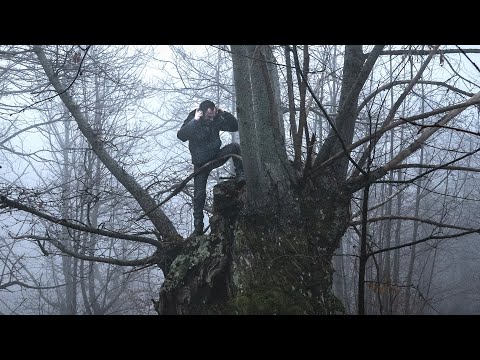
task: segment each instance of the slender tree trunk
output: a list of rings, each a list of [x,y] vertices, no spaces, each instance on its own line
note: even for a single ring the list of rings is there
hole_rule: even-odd
[[[387,314],[392,314],[392,305],[393,295],[391,289],[391,264],[390,260],[391,256],[391,252],[386,252],[384,259],[384,272],[382,278],[382,282],[384,282],[387,290],[384,292],[383,303],[385,306],[385,310]],[[387,198],[389,199],[386,204],[386,216],[392,216],[392,202],[391,198],[393,191],[393,187],[392,183],[394,178],[394,171],[390,171],[388,177],[389,182],[387,185]],[[392,220],[387,220],[385,227],[385,235],[384,237],[386,241],[385,246],[388,249],[391,245],[392,225]],[[390,141],[388,145],[389,149],[388,161],[392,160],[394,156],[394,133],[395,129],[390,130]],[[396,110],[399,107],[394,103],[393,90],[390,94],[390,104],[391,108]],[[393,82],[393,71],[391,57],[390,60],[390,82]]]
[[[406,280],[406,290],[405,299],[404,314],[410,314],[412,310],[411,307],[411,293],[413,285],[412,281],[413,277],[415,260],[416,260],[416,245],[411,245],[411,252]],[[422,185],[422,178],[420,178],[417,185],[415,203],[414,217],[418,218],[420,210],[421,189]],[[417,240],[419,223],[418,221],[414,221],[413,233],[412,238],[412,242],[415,242]],[[422,147],[420,154],[420,164],[423,164],[424,152]],[[419,174],[421,173],[421,169],[419,169]]]
[[[400,252],[400,248],[394,249],[393,258],[393,283],[396,287],[399,294],[400,291]],[[398,219],[395,226],[395,235],[394,246],[396,247],[400,246],[401,240],[401,236],[402,220]],[[401,207],[403,199],[403,193],[404,192],[400,191],[397,197],[397,201],[396,202],[397,206],[396,211],[396,215],[401,216]],[[392,311],[393,314],[397,314],[399,305],[399,297],[397,296],[396,300],[393,304]],[[402,171],[399,169],[397,172],[397,181],[401,182],[403,179]],[[403,128],[400,134],[400,144],[404,143],[403,142]]]
[[[65,128],[65,134],[64,141],[62,145],[62,177],[61,181],[62,185],[62,205],[61,210],[62,218],[67,219],[71,218],[70,211],[70,207],[71,187],[70,183],[71,179],[70,173],[71,169],[69,150],[71,146],[70,139],[70,122],[64,122]],[[65,291],[65,314],[72,315],[76,314],[76,279],[73,273],[73,264],[75,259],[70,257],[62,257],[62,269],[66,284]],[[67,228],[62,227],[61,232],[61,240],[63,245],[68,249],[73,249],[73,238]]]
[[[358,315],[365,315],[365,278],[367,258],[367,248],[368,216],[368,204],[370,185],[367,185],[363,191],[362,208],[362,226],[360,244],[359,270],[358,281]]]
[[[405,300],[405,314],[410,314],[412,310],[411,305],[411,289],[413,285],[412,281],[414,269],[414,265],[416,258],[416,247],[414,244],[411,248],[411,255],[408,270],[406,283],[407,285]],[[419,178],[416,194],[415,205],[415,210],[414,217],[417,218],[419,217],[419,211],[421,194],[422,182],[423,178]],[[416,221],[414,222],[413,237],[412,241],[416,241],[418,234],[418,229],[419,223]],[[422,96],[421,109],[423,113],[424,111],[425,104],[424,97],[424,87],[422,83],[421,87],[422,91]],[[420,164],[423,164],[424,160],[424,150],[423,146],[420,150]],[[421,174],[422,170],[420,168],[417,173]],[[423,119],[422,122],[423,125]]]
[[[343,241],[342,241],[333,258],[333,264],[335,271],[333,275],[333,292],[338,299],[344,304],[346,303],[345,286],[344,280],[345,278],[344,263],[343,256],[344,258],[343,252],[344,254],[343,247]]]

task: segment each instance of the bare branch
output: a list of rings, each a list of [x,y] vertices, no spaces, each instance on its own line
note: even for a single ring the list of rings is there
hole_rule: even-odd
[[[378,130],[376,132],[357,141],[348,146],[347,149],[349,152],[374,138],[380,139],[383,134],[392,129],[403,124],[426,118],[442,113],[461,108],[465,107],[466,104],[473,105],[480,103],[480,98],[475,101],[471,101],[469,100],[463,103],[455,104],[420,114],[405,118],[401,118]],[[344,155],[344,151],[340,151],[322,163],[316,166],[313,171],[317,171],[324,167],[330,165],[331,163]]]
[[[19,130],[10,136],[0,141],[0,145],[2,145],[23,132],[25,132],[34,128],[40,127],[41,126],[50,124],[61,121],[65,121],[65,119],[56,119],[58,120],[54,120],[40,123],[34,124],[25,128]]]
[[[367,257],[375,255],[381,253],[410,246],[425,242],[429,240],[436,240],[456,238],[459,237],[464,236],[475,233],[480,233],[480,229],[473,229],[471,230],[465,231],[460,233],[448,235],[444,235],[430,236],[411,242],[400,245],[390,247],[374,251],[371,252],[367,254]]]
[[[399,220],[412,221],[416,221],[439,227],[449,228],[459,230],[474,232],[479,232],[480,229],[475,229],[469,228],[448,224],[440,223],[432,220],[419,218],[411,216],[387,215],[383,216],[370,218],[366,221],[369,223],[387,220]],[[361,224],[361,220],[354,220],[349,222],[349,226]]]
[[[350,188],[351,191],[356,191],[364,186],[366,181],[372,182],[378,180],[398,165],[404,160],[423,146],[424,143],[443,126],[467,108],[472,105],[480,102],[480,92],[468,100],[460,104],[456,109],[451,111],[435,124],[440,125],[440,126],[430,128],[423,130],[421,135],[411,143],[408,147],[401,151],[389,162],[380,168],[371,173],[368,179],[363,176],[353,177],[347,180],[347,184]]]
[[[452,170],[461,171],[476,172],[480,172],[480,168],[476,168],[460,166],[456,166],[434,165],[430,165],[422,164],[410,163],[408,164],[400,164],[392,168],[393,169],[397,169],[418,168],[432,169],[439,170]],[[421,175],[424,177],[425,173]]]
[[[455,131],[464,133],[477,136],[480,136],[480,132],[470,131],[470,130],[453,127],[445,125],[435,124],[429,124],[431,125],[425,124],[419,124],[415,122],[401,117],[400,119],[405,121],[413,125],[420,127],[418,131],[419,134],[424,128],[439,128],[453,130]]]
[[[393,121],[395,113],[410,92],[420,79],[423,73],[432,59],[439,47],[439,45],[435,45],[432,49],[415,76],[415,77],[410,80],[409,83],[402,93],[395,102],[389,112],[387,116],[380,127],[382,128],[387,126]],[[375,147],[378,141],[378,138],[373,138],[359,160],[358,163],[361,168],[367,160],[371,150]],[[355,177],[359,175],[359,171],[354,170],[351,176]]]
[[[38,240],[47,241],[64,253],[70,256],[80,259],[88,261],[107,263],[122,266],[142,266],[146,265],[153,264],[159,259],[154,256],[149,256],[142,259],[130,260],[124,260],[112,258],[108,258],[95,256],[90,256],[75,252],[68,249],[64,246],[58,241],[50,237],[43,237],[31,235],[27,235],[25,236],[12,236],[13,239],[24,239],[29,238],[34,240]]]
[[[67,284],[58,285],[54,286],[35,286],[29,285],[20,281],[12,281],[2,284],[0,284],[0,290],[6,289],[9,287],[16,285],[27,288],[32,289],[42,290],[59,288],[60,287],[66,286]]]
[[[476,149],[463,155],[448,162],[447,163],[435,166],[431,166],[429,170],[422,173],[411,179],[405,180],[393,180],[377,181],[378,183],[382,182],[386,183],[390,182],[397,183],[412,183],[418,179],[424,177],[424,176],[437,170],[446,169],[452,164],[459,161],[464,159],[480,151],[480,147]]]
[[[424,55],[428,55],[430,51],[431,50],[410,49],[407,49],[403,50],[383,50],[380,55],[418,55],[416,56]],[[480,49],[465,49],[461,50],[455,49],[444,49],[440,51],[443,54],[459,54],[464,52],[467,53],[480,53]]]
[[[405,185],[397,191],[389,196],[386,197],[384,201],[382,201],[379,203],[368,208],[368,212],[370,212],[382,206],[393,199],[394,198],[409,187],[410,185],[411,184],[407,184]],[[361,211],[359,209],[359,211],[353,214],[352,213],[352,218],[356,218],[356,217],[361,215]]]
[[[39,100],[15,112],[16,113],[20,113],[40,103],[48,101],[53,99],[56,97],[61,95],[61,93],[68,91],[73,85],[80,74],[81,74],[82,64],[84,60],[91,45],[90,45],[84,50],[84,54],[81,59],[77,72],[74,78],[68,86],[61,92],[47,98]]]
[[[22,204],[17,201],[8,198],[0,194],[0,203],[6,207],[13,208],[24,211],[37,216],[53,223],[73,229],[86,232],[113,238],[129,240],[137,242],[147,243],[158,248],[163,244],[160,241],[146,237],[130,235],[112,231],[89,227],[72,223],[64,219],[60,219],[50,215],[43,213],[32,207]]]
[[[367,96],[357,108],[357,115],[365,107],[367,103],[371,100],[379,93],[383,91],[394,87],[395,86],[410,83],[411,80],[397,80],[399,81],[394,81],[384,85],[378,88],[373,92]],[[435,81],[431,81],[419,80],[416,84],[436,85],[441,86],[460,94],[465,95],[470,97],[474,95],[473,93],[467,92],[455,87],[445,83],[446,82]]]
[[[456,46],[469,61],[477,70],[478,71],[480,72],[480,69],[478,65],[472,60],[471,59],[467,54],[465,49],[460,48],[457,44]]]
[[[343,150],[343,155],[345,155],[348,159],[362,174],[366,174],[364,170],[359,167],[357,163],[352,159],[342,136],[336,126],[334,122],[330,117],[318,98],[315,94],[304,75],[302,71],[299,72],[308,89],[311,95],[323,113],[328,122],[337,138]],[[376,46],[374,50],[369,56],[366,63],[358,76],[358,82],[354,85],[358,86],[363,85],[364,80],[370,72],[378,56],[378,52],[384,47],[382,46]],[[298,57],[296,52],[293,52],[297,63],[298,61]],[[349,97],[356,92],[354,91],[350,91]],[[345,100],[349,101],[350,99]]]
[[[180,193],[182,189],[186,186],[189,181],[193,178],[200,172],[211,165],[221,161],[230,157],[235,157],[241,160],[243,158],[236,154],[228,154],[224,156],[210,161],[206,163],[200,167],[180,183],[175,185],[174,185],[163,192],[173,191],[169,196],[153,208],[147,212],[146,212],[136,219],[137,221],[148,215],[148,214],[164,204],[176,195]]]

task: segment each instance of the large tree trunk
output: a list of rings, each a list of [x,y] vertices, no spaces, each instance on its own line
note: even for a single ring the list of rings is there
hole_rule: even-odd
[[[350,196],[337,189],[332,193],[330,179],[318,182],[299,182],[287,157],[281,127],[277,124],[282,121],[279,115],[279,103],[276,76],[269,66],[275,62],[269,46],[249,46],[247,49],[252,92],[237,91],[239,121],[254,122],[257,142],[256,155],[259,160],[260,170],[259,176],[263,179],[261,196],[256,198],[254,206],[248,202],[251,187],[247,180],[247,211],[240,213],[235,228],[235,251],[232,263],[235,282],[233,307],[237,313],[300,313],[323,314],[342,310],[332,292],[332,255],[347,227]],[[250,96],[253,100],[254,114],[253,120],[242,118],[241,98]],[[234,65],[244,59],[236,56],[244,47],[232,47]],[[252,148],[252,144],[242,137],[242,148]],[[235,84],[243,85],[236,77]],[[235,72],[239,76],[245,73]]]
[[[330,314],[343,313],[343,306],[334,296],[332,290],[332,256],[346,228],[347,220],[340,224],[335,221],[329,226],[313,226],[302,215],[292,216],[291,212],[279,211],[275,214],[257,214],[253,216],[245,211],[245,188],[239,189],[232,180],[216,185],[214,189],[214,213],[211,220],[212,234],[189,238],[181,253],[173,263],[160,292],[160,299],[154,306],[160,314]],[[336,200],[324,204],[333,210],[323,220],[324,225],[340,215],[344,219],[349,219],[344,213],[344,202]]]

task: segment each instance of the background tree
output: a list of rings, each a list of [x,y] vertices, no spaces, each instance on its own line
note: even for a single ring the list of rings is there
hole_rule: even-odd
[[[154,273],[161,276],[153,267],[140,272],[127,271],[117,265],[92,262],[87,259],[101,253],[118,258],[145,254],[145,249],[137,243],[130,244],[124,241],[112,240],[98,234],[81,231],[50,223],[47,218],[34,218],[30,220],[33,225],[16,231],[9,227],[10,236],[16,239],[31,239],[33,244],[39,243],[38,252],[48,258],[31,259],[43,267],[43,283],[36,286],[44,288],[51,284],[49,290],[38,290],[38,308],[43,302],[48,304],[47,313],[86,314],[129,313],[147,313],[152,311],[150,299],[156,290],[145,280]],[[37,103],[39,117],[43,118],[41,132],[50,156],[48,161],[36,162],[30,157],[24,157],[28,167],[36,175],[39,182],[35,191],[30,191],[28,204],[45,213],[94,229],[108,227],[120,231],[145,232],[144,224],[140,222],[132,223],[132,219],[138,210],[123,190],[118,188],[118,182],[105,168],[73,124],[67,109],[59,100]],[[74,62],[78,71],[72,71],[65,65],[60,69],[65,71],[65,77],[74,80],[69,89],[81,105],[81,110],[94,131],[102,136],[114,152],[124,168],[130,168],[143,160],[140,155],[147,153],[140,148],[146,145],[139,143],[156,127],[149,124],[138,127],[141,119],[137,113],[136,124],[128,124],[123,120],[133,114],[131,108],[145,97],[146,91],[132,76],[146,65],[140,53],[128,55],[128,49],[111,47],[109,51],[86,48],[84,52],[77,48],[56,49],[58,53],[68,58],[68,53],[88,55],[90,63],[78,57]],[[32,271],[30,275],[30,283],[38,283],[39,274]],[[74,256],[58,256],[63,250]],[[80,74],[78,64],[84,64]]]

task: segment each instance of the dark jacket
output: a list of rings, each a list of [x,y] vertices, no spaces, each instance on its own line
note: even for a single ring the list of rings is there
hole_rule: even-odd
[[[214,159],[222,144],[220,139],[219,132],[224,131],[234,132],[238,131],[238,121],[231,113],[224,111],[220,113],[211,121],[206,120],[203,116],[198,120],[193,120],[195,115],[196,110],[192,110],[176,135],[183,142],[189,140],[189,148],[192,158],[192,163],[196,165],[202,165],[209,161]]]

